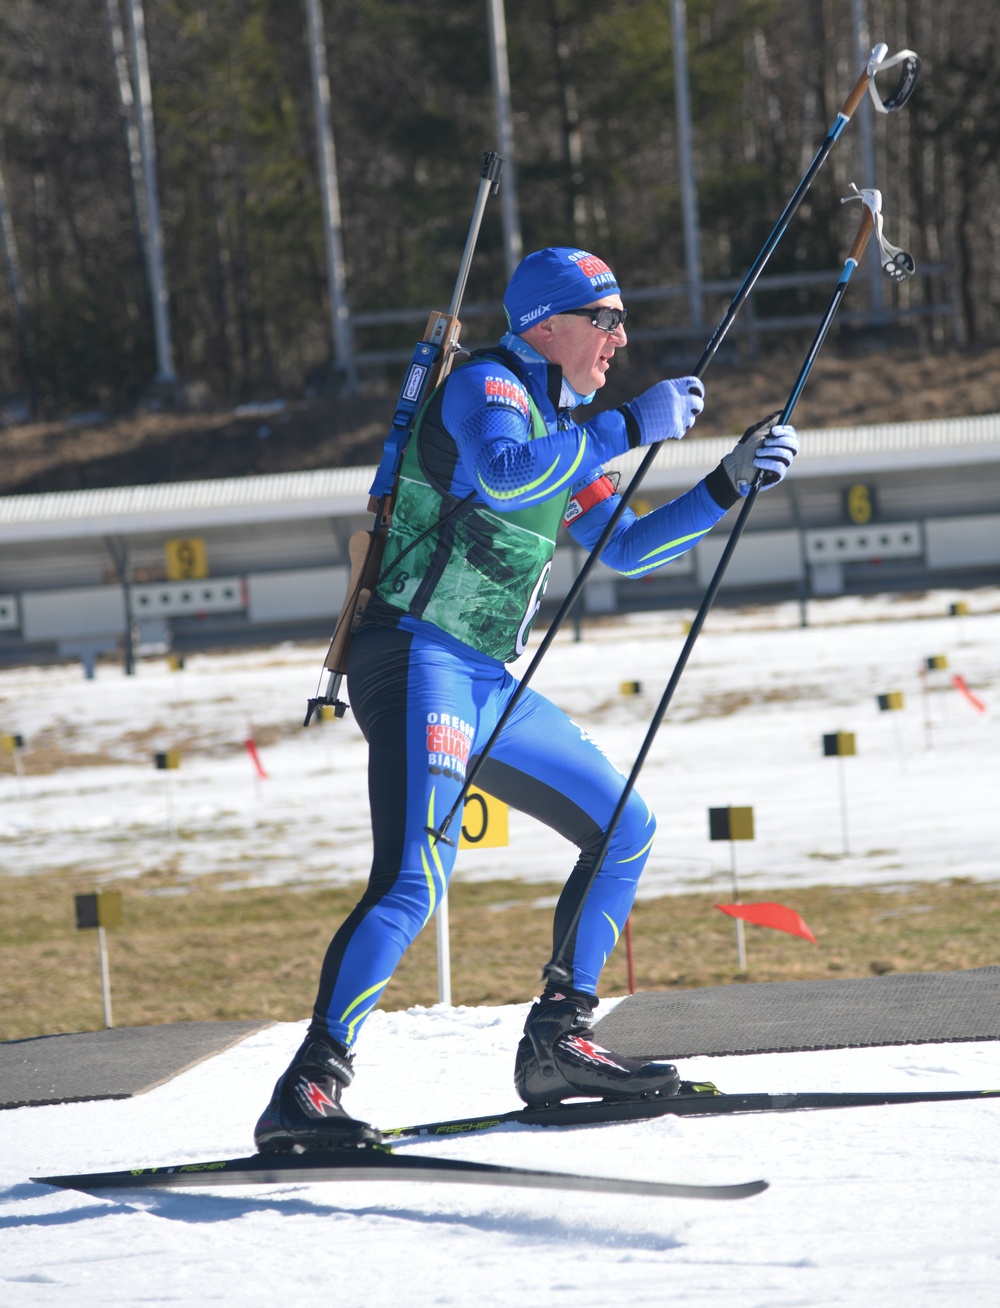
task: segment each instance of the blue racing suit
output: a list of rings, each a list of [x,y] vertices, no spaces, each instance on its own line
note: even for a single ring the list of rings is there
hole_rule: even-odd
[[[369,787],[374,847],[369,887],[334,937],[324,960],[313,1020],[316,1030],[350,1047],[410,942],[431,918],[447,888],[456,848],[429,835],[457,799],[468,767],[491,734],[517,684],[504,663],[518,657],[538,606],[554,544],[554,531],[539,528],[553,503],[574,540],[590,551],[619,501],[602,463],[630,448],[628,415],[618,409],[577,425],[560,372],[517,337],[505,336],[498,352],[485,352],[452,372],[423,411],[404,461],[382,577],[351,647],[347,674],[351,706],[369,745]],[[476,777],[483,790],[548,825],[579,847],[580,855],[556,906],[553,938],[559,941],[582,896],[584,904],[567,953],[574,989],[595,994],[600,972],[624,928],[656,829],[648,804],[633,790],[595,878],[592,864],[626,780],[584,731],[546,698],[528,687]],[[721,467],[676,500],[638,517],[627,507],[600,558],[626,576],[641,576],[692,548],[738,498]],[[407,504],[432,524],[423,535],[407,532]],[[538,575],[519,576],[510,561],[530,557]],[[466,602],[478,583],[489,604]],[[504,609],[506,592],[520,596],[512,609]]]

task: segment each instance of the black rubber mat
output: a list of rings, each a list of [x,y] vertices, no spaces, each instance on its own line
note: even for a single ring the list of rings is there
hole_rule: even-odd
[[[958,972],[898,974],[869,978],[747,984],[668,992],[643,992],[626,998],[594,1028],[600,1042],[622,1053],[639,1057],[675,1057],[1000,1039],[1000,966]],[[147,1091],[268,1026],[270,1022],[192,1022],[58,1035],[0,1043],[0,1108],[129,1097]]]
[[[598,1040],[607,1047],[633,1057],[675,1057],[1000,1039],[1000,966],[953,972],[893,974],[871,978],[742,984],[668,992],[642,992],[628,997],[594,1027]]]
[[[272,1023],[262,1022],[191,1022],[55,1035],[0,1043],[0,1109],[99,1099],[126,1098],[154,1088],[209,1057],[214,1056]]]

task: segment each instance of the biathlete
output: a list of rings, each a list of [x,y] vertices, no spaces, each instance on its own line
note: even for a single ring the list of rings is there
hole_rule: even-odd
[[[427,834],[456,801],[468,767],[488,738],[518,684],[505,666],[523,652],[546,585],[560,525],[589,552],[619,502],[603,464],[637,446],[683,437],[704,407],[704,387],[695,376],[662,381],[621,407],[584,420],[577,415],[603,385],[616,350],[626,345],[625,312],[615,275],[601,259],[577,248],[546,248],[523,259],[503,296],[509,330],[495,348],[477,353],[452,371],[424,406],[404,455],[381,577],[349,652],[348,681],[351,706],[369,745],[369,788],[374,848],[369,886],[326,950],[311,1024],[254,1130],[258,1149],[269,1151],[362,1144],[379,1139],[373,1126],[347,1115],[341,1093],[352,1082],[354,1042],[408,946],[431,918],[447,888],[456,848]],[[652,811],[633,790],[595,877],[592,865],[626,780],[584,732],[549,700],[528,686],[477,776],[484,790],[557,831],[581,851],[555,908],[554,939],[558,941],[583,900],[567,954],[573,972],[570,986],[548,985],[530,1010],[515,1058],[514,1085],[529,1105],[573,1097],[676,1093],[680,1078],[673,1064],[625,1057],[598,1046],[591,1025],[599,976],[625,925],[656,830]],[[715,469],[679,498],[638,517],[627,507],[600,558],[625,576],[641,577],[687,552],[748,490],[759,469],[766,487],[782,480],[800,446],[794,428],[764,422],[751,429]]]

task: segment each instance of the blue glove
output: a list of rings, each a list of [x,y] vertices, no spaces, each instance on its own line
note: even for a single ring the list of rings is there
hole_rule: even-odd
[[[660,382],[621,407],[626,419],[630,446],[647,445],[670,439],[681,439],[694,423],[697,416],[704,408],[704,385],[698,377],[690,376]]]
[[[795,428],[789,424],[772,426],[773,420],[781,415],[779,410],[746,431],[734,449],[721,460],[722,464],[735,490],[744,498],[748,494],[758,471],[762,471],[761,490],[769,489],[784,478],[800,447],[800,441]]]

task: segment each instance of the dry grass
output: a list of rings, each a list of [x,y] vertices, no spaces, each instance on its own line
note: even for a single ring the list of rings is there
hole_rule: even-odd
[[[110,767],[126,763],[149,763],[157,752],[168,746],[184,755],[195,754],[202,758],[230,757],[243,752],[243,742],[229,737],[215,738],[210,731],[185,731],[158,721],[141,730],[122,731],[100,749],[85,748],[85,727],[60,719],[53,725],[38,731],[16,756],[8,749],[0,749],[0,775],[12,776],[19,772],[25,776],[51,775],[64,769]],[[258,747],[265,748],[301,733],[300,723],[295,721],[281,724],[267,724],[254,728],[254,740]],[[179,718],[188,709],[187,705],[180,703],[175,707]]]
[[[359,887],[221,890],[208,879],[183,884],[169,870],[117,884],[124,898],[124,925],[108,933],[115,1024],[125,1026],[190,1020],[301,1019],[310,1013],[321,958],[331,933],[356,900]],[[637,988],[648,990],[733,983],[959,969],[1000,964],[1000,886],[954,881],[879,889],[824,887],[767,894],[799,911],[817,935],[818,945],[772,931],[747,926],[748,972],[737,974],[733,921],[717,911],[709,894],[673,896],[637,903],[632,919]],[[54,875],[0,878],[4,909],[0,926],[0,1040],[100,1028],[103,1022],[96,932],[75,929],[73,896],[91,891],[94,882]],[[461,1005],[522,1002],[537,992],[540,969],[551,952],[551,901],[559,887],[505,882],[465,884],[456,879],[450,899],[453,1002]],[[385,994],[382,1007],[394,1009],[437,1002],[435,933],[431,927],[413,945]],[[623,941],[605,969],[601,992],[616,995],[627,991],[627,959]]]

